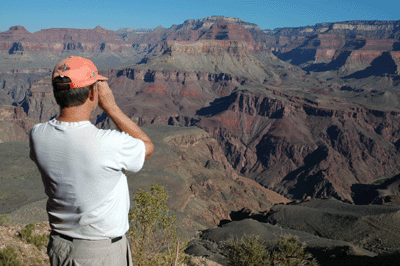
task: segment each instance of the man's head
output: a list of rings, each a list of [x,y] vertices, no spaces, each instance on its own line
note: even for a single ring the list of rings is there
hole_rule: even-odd
[[[80,57],[71,56],[71,57],[65,59],[55,66],[52,77],[53,92],[57,103],[61,108],[81,105],[85,102],[89,95],[90,90],[91,90],[96,82],[100,80],[107,80],[107,78],[99,75],[96,67],[91,60]]]

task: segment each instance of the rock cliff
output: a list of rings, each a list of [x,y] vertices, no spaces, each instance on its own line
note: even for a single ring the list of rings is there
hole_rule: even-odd
[[[19,107],[11,106],[0,106],[0,143],[15,141],[28,141],[29,132],[33,125],[36,124],[36,121],[27,117],[26,113],[24,112],[23,108]]]

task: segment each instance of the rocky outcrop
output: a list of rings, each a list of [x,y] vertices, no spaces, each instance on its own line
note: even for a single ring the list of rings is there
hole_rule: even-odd
[[[230,40],[250,42],[254,42],[251,33],[241,26],[234,24],[229,23],[229,21],[225,20],[221,20],[221,21],[212,25],[210,29],[200,36],[199,40]]]
[[[260,30],[259,26],[255,24],[246,22],[239,18],[226,17],[222,16],[211,16],[203,19],[190,19],[185,21],[183,25],[188,25],[190,28],[195,29],[201,28],[208,29],[214,24],[218,23],[222,21],[225,21],[229,23],[244,27],[247,30]]]
[[[8,106],[0,106],[0,143],[16,141],[28,141],[29,132],[33,125],[36,124],[36,121],[28,118],[22,107]]]
[[[11,26],[8,31],[2,32],[0,34],[0,40],[10,40],[8,39],[15,40],[21,40],[31,35],[31,33],[24,28],[26,27],[20,26]]]

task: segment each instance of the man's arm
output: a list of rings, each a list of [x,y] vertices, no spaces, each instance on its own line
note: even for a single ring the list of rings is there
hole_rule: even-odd
[[[104,111],[112,120],[114,122],[118,129],[128,134],[133,137],[141,140],[144,142],[146,149],[146,159],[150,157],[154,150],[154,146],[152,142],[148,136],[127,116],[121,110],[117,105],[113,94],[107,83],[108,82],[97,82],[98,94],[99,105]]]

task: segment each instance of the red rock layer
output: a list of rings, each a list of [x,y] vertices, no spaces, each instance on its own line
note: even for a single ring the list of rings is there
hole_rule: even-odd
[[[212,25],[209,31],[205,32],[202,36],[200,36],[199,40],[229,40],[249,42],[254,42],[254,40],[250,32],[247,31],[244,27],[234,24],[228,23],[228,21],[224,20]]]

